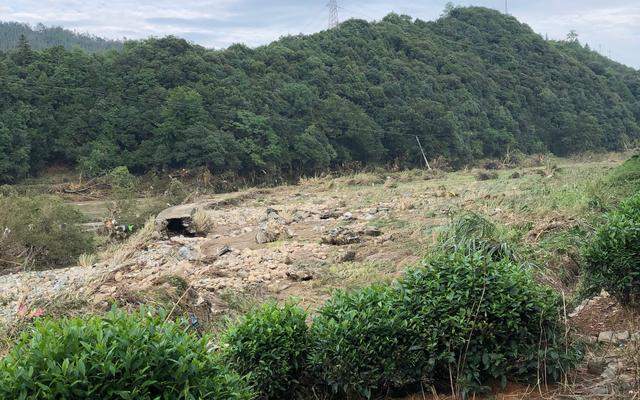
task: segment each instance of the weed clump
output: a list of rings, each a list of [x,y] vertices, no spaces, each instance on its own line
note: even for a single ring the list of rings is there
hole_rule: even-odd
[[[183,324],[165,321],[165,314],[143,309],[132,314],[114,310],[103,317],[79,318],[37,321],[32,332],[23,334],[15,348],[0,363],[0,398],[13,399],[37,398],[42,399],[85,399],[89,398],[110,399],[183,399],[206,398],[242,400],[253,398],[251,392],[239,376],[223,367],[207,349],[208,338],[197,338],[185,331]]]
[[[479,181],[495,180],[499,178],[499,174],[497,172],[493,171],[479,171],[476,175],[476,179]]]
[[[274,303],[267,303],[243,317],[237,324],[231,326],[221,339],[221,355],[225,363],[243,375],[247,375],[249,381],[260,395],[268,399],[284,398],[293,392],[301,381],[306,364],[309,344],[308,328],[306,324],[306,313],[298,307],[292,304],[285,304],[282,308]]]
[[[459,251],[471,253],[478,252],[482,252],[488,255],[495,260],[499,260],[503,258],[515,259],[515,247],[505,233],[501,231],[496,225],[485,217],[479,214],[471,212],[467,212],[455,218],[443,232],[439,235],[439,247],[441,251],[448,252],[455,252]]]
[[[605,222],[597,231],[592,241],[584,249],[584,267],[585,275],[584,290],[590,294],[604,289],[617,298],[624,304],[640,305],[640,192],[622,203],[619,208],[606,216]]]
[[[199,208],[194,211],[192,218],[192,227],[197,234],[206,236],[207,234],[212,232],[215,226],[215,222],[212,218],[205,210]]]

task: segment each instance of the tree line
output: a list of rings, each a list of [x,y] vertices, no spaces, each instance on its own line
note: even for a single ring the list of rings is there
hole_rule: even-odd
[[[8,51],[13,49],[17,46],[22,38],[26,39],[30,44],[33,49],[44,49],[57,46],[62,46],[68,49],[78,48],[88,52],[99,52],[122,49],[123,45],[123,41],[105,39],[92,35],[71,31],[58,26],[48,27],[42,24],[38,24],[33,27],[27,24],[15,22],[4,22],[0,21],[0,51]]]
[[[310,35],[287,36],[268,45],[252,49],[239,43],[223,50],[209,50],[175,37],[126,42],[122,50],[94,53],[55,47],[35,51],[26,39],[0,57],[0,182],[14,182],[54,165],[70,166],[96,176],[117,166],[125,166],[135,173],[182,168],[206,167],[215,174],[230,171],[237,174],[308,174],[353,163],[417,166],[422,157],[415,141],[418,136],[429,158],[442,156],[458,166],[484,157],[498,157],[510,151],[551,152],[562,155],[589,150],[617,150],[635,142],[640,136],[640,73],[601,56],[576,41],[548,41],[514,18],[483,7],[451,8],[438,20],[429,22],[391,13],[380,21],[350,20],[333,29]]]

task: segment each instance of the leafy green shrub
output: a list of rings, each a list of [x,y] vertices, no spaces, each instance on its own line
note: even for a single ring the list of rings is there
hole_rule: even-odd
[[[0,399],[128,399],[251,399],[252,395],[237,375],[226,370],[207,349],[208,338],[199,339],[187,333],[182,325],[174,322],[164,322],[164,314],[143,310],[130,315],[120,311],[112,311],[103,317],[96,317],[37,321],[32,332],[23,334],[17,345],[0,364]]]
[[[416,328],[420,321],[404,306],[402,293],[393,286],[372,286],[351,293],[339,291],[321,308],[312,325],[313,348],[310,358],[317,379],[335,394],[345,395],[349,398],[359,396],[370,398],[373,394],[419,381],[424,369],[430,365],[429,352],[432,343],[416,334]]]
[[[480,391],[485,384],[497,379],[505,383],[507,379],[526,380],[536,377],[538,372],[552,380],[557,380],[565,369],[573,360],[576,353],[565,348],[563,331],[559,317],[559,297],[550,289],[537,284],[530,273],[520,265],[508,259],[496,260],[483,251],[472,252],[458,251],[450,254],[442,253],[425,260],[423,267],[409,271],[401,282],[408,314],[413,315],[421,322],[420,333],[422,343],[438,343],[431,356],[435,365],[434,373],[430,378],[436,384],[449,385],[451,375],[460,391]]]
[[[41,196],[23,197],[12,196],[0,199],[0,249],[3,255],[2,259],[12,258],[11,262],[27,268],[35,267],[41,269],[63,267],[75,262],[80,254],[91,252],[93,246],[92,237],[84,231],[80,224],[84,219],[81,213],[75,208],[66,204],[60,198]],[[0,269],[8,267],[0,260]]]
[[[127,196],[135,189],[136,183],[136,177],[129,172],[128,168],[124,166],[120,166],[115,168],[108,173],[106,179],[109,184],[116,193],[122,193],[122,195]]]
[[[253,384],[257,392],[263,397],[269,399],[288,398],[300,382],[303,373],[305,369],[309,343],[305,312],[297,306],[288,303],[281,307],[274,303],[267,303],[245,316],[224,334],[221,340],[221,354],[224,361],[242,375],[248,375],[249,382]]]
[[[618,210],[607,214],[605,222],[597,231],[592,241],[586,246],[584,251],[585,291],[589,293],[604,289],[625,303],[640,305],[640,192],[621,204]]]

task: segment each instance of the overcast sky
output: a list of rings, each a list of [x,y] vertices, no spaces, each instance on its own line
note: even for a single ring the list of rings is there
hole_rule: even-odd
[[[207,47],[220,48],[239,42],[254,46],[267,43],[283,35],[315,32],[326,28],[328,19],[327,0],[135,0],[0,0],[0,20],[55,25],[104,37],[137,39],[152,36],[177,35]],[[572,28],[580,34],[580,40],[616,60],[640,69],[640,0],[508,0],[509,13],[528,24],[536,31],[552,38],[564,38]],[[438,18],[447,0],[424,0],[420,1],[398,0],[338,0],[340,19],[359,18],[370,20],[379,19],[391,11],[427,20]],[[505,0],[478,0],[474,1],[453,1],[458,5],[478,5],[504,10]]]

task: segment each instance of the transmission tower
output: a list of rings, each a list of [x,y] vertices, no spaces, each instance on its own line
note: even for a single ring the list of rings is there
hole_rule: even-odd
[[[327,5],[329,9],[329,29],[336,28],[339,24],[338,8],[338,4],[337,0],[329,0],[328,4]]]

